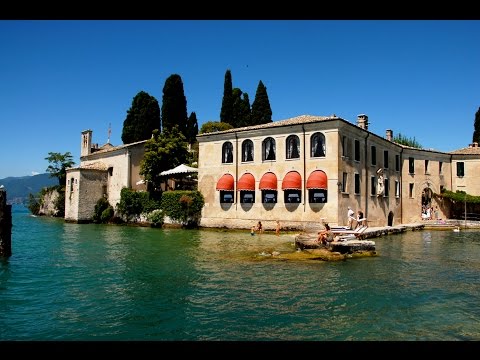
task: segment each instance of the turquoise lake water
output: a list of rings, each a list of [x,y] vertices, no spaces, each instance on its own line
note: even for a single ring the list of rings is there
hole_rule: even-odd
[[[250,236],[250,232],[226,232],[202,230],[157,229],[126,226],[64,223],[63,219],[32,217],[26,208],[13,206],[12,257],[0,261],[0,340],[244,340],[248,341],[389,340],[480,340],[480,231],[414,231],[374,239],[379,256],[336,262],[310,261],[306,262],[276,261],[261,255],[265,251],[293,252],[294,237],[285,233],[279,237],[272,234]]]

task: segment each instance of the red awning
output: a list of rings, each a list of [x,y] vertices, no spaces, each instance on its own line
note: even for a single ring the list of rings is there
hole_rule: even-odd
[[[327,178],[326,173],[320,170],[316,170],[311,173],[307,180],[306,188],[309,189],[322,189],[327,190]]]
[[[254,191],[255,189],[255,180],[254,176],[250,173],[246,173],[242,175],[238,181],[237,186],[237,190],[243,190]]]
[[[302,189],[301,182],[302,184],[301,176],[298,172],[294,171],[290,171],[292,172],[287,173],[284,178],[282,184],[282,190],[300,190]]]
[[[262,190],[277,190],[277,178],[275,174],[271,172],[266,172],[262,177],[259,184],[259,189]]]
[[[228,174],[224,174],[218,181],[217,183],[216,190],[233,191],[234,189],[234,178],[232,175]]]

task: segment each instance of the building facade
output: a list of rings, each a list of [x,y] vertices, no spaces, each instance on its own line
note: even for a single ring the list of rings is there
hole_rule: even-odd
[[[96,144],[92,144],[92,130],[84,130],[81,135],[81,149],[80,166],[66,170],[65,210],[65,220],[73,222],[91,222],[96,204],[101,197],[105,197],[114,208],[120,200],[120,191],[125,187],[137,190],[147,190],[139,174],[141,161],[143,157],[146,140],[114,147],[109,142],[101,147]]]
[[[471,195],[480,195],[480,181],[476,174],[480,161],[480,149],[476,143],[449,153],[426,149],[411,148],[393,142],[393,131],[388,129],[383,137],[368,131],[369,120],[367,115],[360,114],[355,124],[334,115],[323,117],[306,115],[265,124],[197,135],[199,146],[198,175],[198,190],[203,194],[205,201],[200,226],[249,229],[261,219],[265,229],[275,229],[277,220],[282,222],[282,228],[300,229],[323,221],[335,225],[347,225],[347,207],[362,211],[370,226],[389,226],[420,221],[423,207],[434,207],[442,220],[449,216],[449,203],[438,200],[432,195],[441,193],[442,188],[453,191],[462,190]],[[146,140],[114,147],[109,142],[101,147],[92,143],[92,130],[82,131],[80,166],[68,169],[65,197],[65,221],[88,222],[92,219],[96,202],[104,196],[114,208],[120,200],[120,192],[123,187],[139,190],[147,190],[139,173]]]
[[[267,228],[275,228],[276,220],[280,220],[284,228],[302,229],[312,223],[326,222],[338,225],[347,225],[347,212],[349,205],[352,209],[361,210],[371,226],[389,226],[420,221],[422,207],[438,207],[438,218],[444,218],[448,213],[447,204],[438,203],[433,194],[440,193],[442,188],[454,191],[463,190],[473,195],[480,195],[480,182],[475,178],[474,167],[479,165],[480,153],[476,144],[470,145],[469,157],[466,149],[451,153],[407,147],[393,142],[393,130],[386,129],[385,138],[368,131],[368,115],[360,114],[355,125],[335,115],[324,117],[306,115],[265,124],[198,135],[199,149],[198,188],[205,197],[205,206],[202,213],[201,226],[209,227],[249,228],[260,219]],[[471,173],[470,177],[466,176],[467,168]],[[463,167],[464,171],[455,170]]]

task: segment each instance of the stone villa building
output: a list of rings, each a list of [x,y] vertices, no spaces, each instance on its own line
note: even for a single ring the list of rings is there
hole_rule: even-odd
[[[91,222],[96,204],[101,197],[107,198],[110,204],[115,207],[120,200],[120,193],[123,187],[131,188],[137,190],[147,190],[139,174],[141,161],[143,157],[146,140],[114,147],[108,142],[99,148],[97,144],[92,144],[92,130],[84,130],[81,135],[81,147],[80,166],[66,170],[65,210],[65,220],[75,222]]]
[[[355,210],[362,210],[370,226],[382,226],[421,221],[422,205],[438,207],[440,219],[449,216],[447,205],[436,201],[432,194],[440,193],[442,188],[453,191],[462,190],[472,195],[480,195],[480,182],[475,172],[480,164],[480,149],[476,143],[449,153],[432,150],[411,148],[393,142],[393,130],[386,130],[385,138],[368,131],[368,115],[358,115],[356,125],[334,115],[325,117],[306,115],[265,124],[198,135],[199,149],[198,172],[198,189],[206,199],[200,225],[206,227],[251,228],[260,219],[266,229],[273,229],[278,219],[284,228],[301,228],[310,223],[325,221],[333,225],[347,225],[347,206]],[[126,187],[141,191],[146,189],[139,172],[146,140],[114,147],[109,143],[100,147],[92,144],[92,130],[82,131],[80,166],[67,170],[65,220],[76,222],[90,222],[93,215],[95,205],[100,197],[106,197],[114,207],[119,201],[121,188]]]
[[[266,228],[274,229],[276,220],[281,220],[283,227],[300,228],[309,223],[323,221],[337,225],[347,225],[347,209],[362,210],[370,226],[389,226],[420,221],[422,206],[438,207],[439,218],[445,218],[448,214],[447,204],[437,203],[433,193],[440,193],[442,188],[453,191],[463,190],[472,195],[480,195],[480,182],[474,171],[480,164],[480,149],[477,144],[449,153],[408,147],[393,142],[393,130],[386,130],[385,138],[368,131],[368,115],[360,114],[357,119],[356,125],[334,115],[324,117],[307,115],[260,125],[198,135],[199,157],[198,188],[206,198],[200,225],[207,227],[249,228],[260,219]]]

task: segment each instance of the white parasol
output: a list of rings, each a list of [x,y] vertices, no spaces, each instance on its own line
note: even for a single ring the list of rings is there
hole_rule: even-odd
[[[160,173],[161,176],[165,176],[179,174],[185,174],[194,173],[198,172],[198,168],[196,168],[190,167],[184,164],[182,164],[172,169],[164,171]]]

